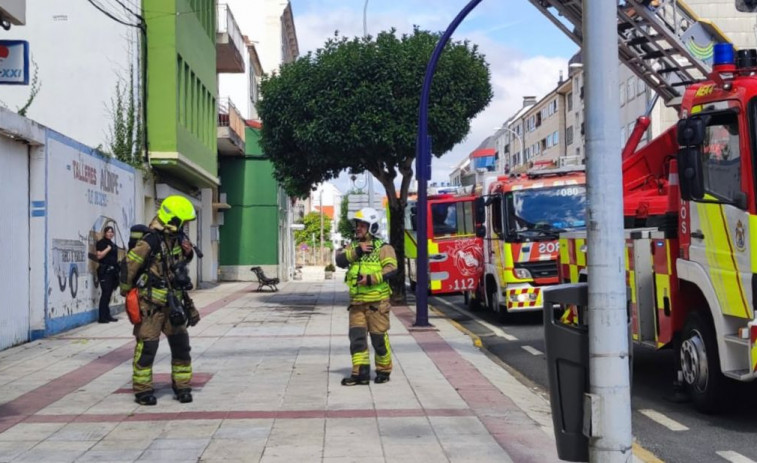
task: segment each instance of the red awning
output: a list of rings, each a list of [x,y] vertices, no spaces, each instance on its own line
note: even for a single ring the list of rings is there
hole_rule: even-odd
[[[496,155],[496,150],[492,148],[484,148],[473,151],[469,157],[474,158],[492,156]]]

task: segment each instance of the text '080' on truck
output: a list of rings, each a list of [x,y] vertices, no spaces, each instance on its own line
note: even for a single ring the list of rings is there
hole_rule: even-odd
[[[658,348],[674,348],[677,352],[677,377],[698,409],[707,412],[719,411],[734,381],[753,381],[757,376],[757,320],[754,313],[757,300],[757,50],[741,50],[736,62],[731,44],[717,44],[712,71],[706,80],[687,87],[681,101],[678,123],[641,148],[623,158],[623,169],[627,283],[629,290],[629,311],[633,340]],[[561,278],[567,282],[577,282],[585,273],[587,248],[585,234],[572,233],[561,236]],[[576,322],[582,322],[580,312]]]
[[[585,228],[586,202],[585,174],[582,166],[570,167],[533,169],[524,174],[516,175],[490,175],[485,177],[476,209],[484,225],[477,230],[483,241],[484,267],[478,287],[466,293],[466,299],[472,310],[484,306],[497,314],[500,321],[506,322],[512,315],[523,312],[540,311],[544,309],[542,293],[545,288],[558,283],[558,273],[559,233]]]

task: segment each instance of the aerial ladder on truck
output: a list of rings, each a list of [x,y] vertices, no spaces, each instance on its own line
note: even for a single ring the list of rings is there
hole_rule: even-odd
[[[711,60],[714,43],[731,42],[716,25],[700,18],[681,0],[620,0],[617,10],[619,59],[669,106],[678,108],[685,87],[706,78],[711,69]],[[583,15],[582,0],[528,0],[578,45],[582,46]]]

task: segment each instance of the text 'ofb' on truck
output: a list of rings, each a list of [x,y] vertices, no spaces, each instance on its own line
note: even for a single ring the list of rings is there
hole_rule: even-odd
[[[717,412],[733,381],[753,381],[757,375],[757,320],[754,313],[757,293],[757,50],[740,50],[736,61],[731,44],[716,44],[712,70],[706,80],[688,86],[682,97],[677,124],[623,160],[623,184],[627,282],[630,299],[629,313],[633,340],[659,349],[669,347],[677,350],[677,376],[699,410]],[[587,252],[585,232],[561,234],[561,278],[568,283],[581,280]],[[582,323],[580,310],[577,322]]]

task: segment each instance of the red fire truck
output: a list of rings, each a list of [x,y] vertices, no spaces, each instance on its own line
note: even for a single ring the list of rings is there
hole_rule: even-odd
[[[428,236],[424,239],[428,246],[429,278],[429,289],[431,294],[437,295],[464,292],[477,289],[483,267],[482,239],[475,236],[474,223],[474,205],[476,197],[459,189],[448,193],[429,195],[427,202],[427,224]],[[418,236],[417,238],[416,200],[410,199],[406,208],[405,221],[405,244],[406,272],[412,291],[416,288]]]
[[[623,161],[627,283],[630,290],[630,310],[633,340],[658,348],[673,347],[678,351],[678,377],[698,408],[704,411],[718,411],[731,380],[752,381],[757,377],[757,320],[754,315],[757,281],[757,122],[757,50],[739,51],[739,64],[735,64],[730,44],[716,45],[715,64],[707,80],[689,86],[683,95],[677,124]],[[561,237],[561,274],[565,281],[577,281],[586,260],[585,236],[574,234]]]
[[[559,233],[583,228],[585,224],[586,195],[584,170],[582,166],[570,167],[533,169],[524,174],[518,175],[487,176],[484,181],[482,193],[479,199],[478,215],[486,225],[478,231],[483,238],[484,269],[478,289],[472,288],[466,294],[466,300],[473,310],[483,305],[497,314],[501,321],[506,321],[511,314],[543,310],[542,291],[546,286],[558,284],[557,266]]]

